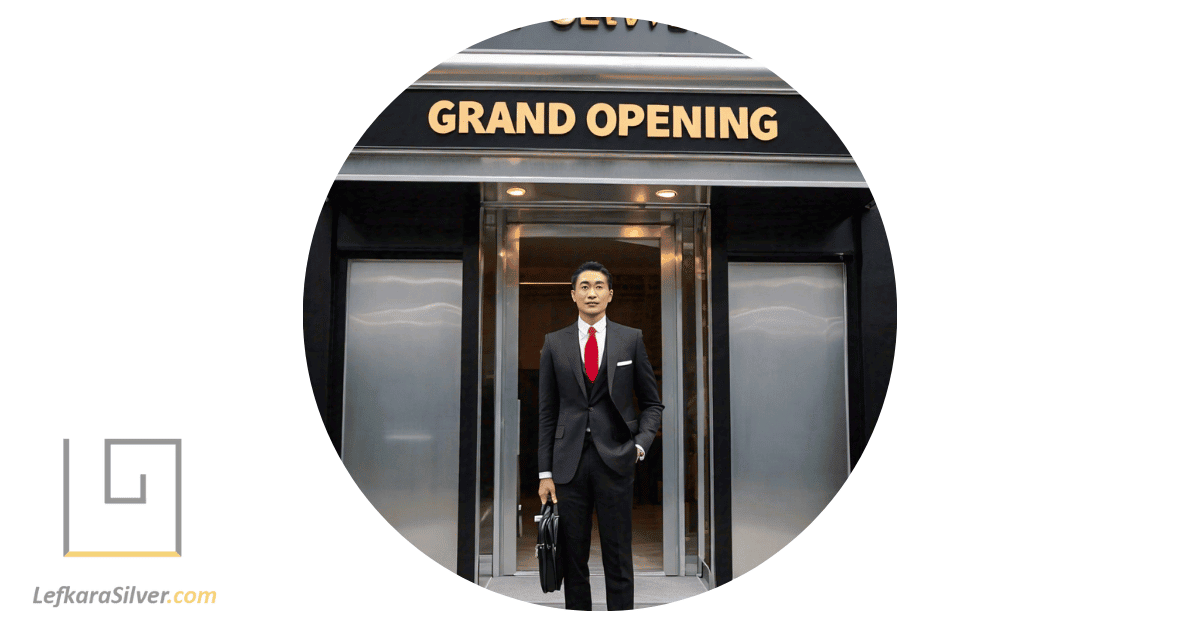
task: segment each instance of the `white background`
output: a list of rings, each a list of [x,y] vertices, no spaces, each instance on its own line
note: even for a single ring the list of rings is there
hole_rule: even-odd
[[[301,296],[307,252],[323,196],[358,136],[395,95],[431,66],[472,43],[519,25],[582,13],[571,3],[412,4],[172,3],[21,3],[4,9],[2,67],[4,416],[2,613],[7,623],[134,624],[278,621],[301,625],[438,623],[519,625],[563,620],[561,614],[491,595],[439,568],[394,533],[354,486],[328,442],[310,394],[301,333]],[[680,7],[612,4],[612,13],[679,24],[741,50],[782,75],[822,113],[852,151],[882,210],[894,257],[900,301],[896,366],[883,416],[863,459],[837,498],[801,537],[768,563],[717,591],[626,618],[639,623],[737,623],[769,613],[805,625],[1196,625],[1196,426],[1193,256],[1197,130],[1195,17],[1188,3],[797,3],[791,11],[752,2]],[[61,557],[61,442],[63,438],[182,438],[184,443],[184,558],[178,559],[65,559]],[[217,605],[48,608],[31,604],[33,589],[62,586],[217,590]]]

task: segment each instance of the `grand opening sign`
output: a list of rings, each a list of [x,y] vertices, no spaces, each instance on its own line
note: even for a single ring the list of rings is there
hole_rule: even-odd
[[[411,89],[401,94],[377,119],[357,144],[364,147],[399,147],[561,149],[674,152],[734,152],[845,155],[849,152],[817,112],[800,96],[678,93],[624,93],[498,90],[462,91]]]
[[[771,107],[759,107],[749,114],[749,107],[686,106],[659,104],[649,104],[644,107],[637,104],[599,102],[592,105],[586,112],[586,125],[589,132],[596,137],[607,137],[615,131],[621,137],[629,137],[631,130],[643,130],[647,138],[687,137],[692,139],[735,138],[745,140],[752,134],[757,140],[770,141],[778,136],[777,112]],[[484,124],[485,109],[480,102],[468,100],[457,101],[439,100],[429,109],[428,120],[431,129],[438,134],[465,133],[492,134],[499,132],[510,135],[524,133],[559,135],[569,133],[576,124],[576,113],[568,103],[515,102],[515,110],[505,101],[494,102]]]

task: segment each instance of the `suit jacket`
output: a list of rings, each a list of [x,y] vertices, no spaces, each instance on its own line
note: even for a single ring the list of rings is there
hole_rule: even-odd
[[[602,374],[596,381],[606,383],[603,397],[588,399],[576,324],[546,335],[540,361],[538,471],[551,471],[555,483],[567,483],[574,477],[582,451],[585,432],[590,418],[593,441],[601,458],[608,466],[621,475],[633,475],[636,458],[635,443],[648,452],[660,426],[663,407],[652,367],[646,352],[641,331],[618,324],[609,319],[607,323],[604,355],[601,361]],[[633,404],[636,392],[638,408]]]

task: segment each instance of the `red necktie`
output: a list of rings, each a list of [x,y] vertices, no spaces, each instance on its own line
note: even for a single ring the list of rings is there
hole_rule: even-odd
[[[589,327],[588,332],[589,336],[584,348],[585,366],[585,371],[590,381],[594,382],[598,374],[598,345],[595,337],[596,331],[593,327]]]

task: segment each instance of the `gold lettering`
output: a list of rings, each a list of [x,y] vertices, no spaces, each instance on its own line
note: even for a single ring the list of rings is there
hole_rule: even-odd
[[[778,133],[777,127],[778,122],[773,119],[776,112],[773,108],[767,107],[760,107],[752,114],[750,122],[751,130],[756,138],[763,141],[768,141],[777,137]],[[772,118],[765,121],[761,120],[765,117]]]
[[[751,133],[755,139],[766,142],[779,138],[777,110],[766,106],[755,108],[751,114],[748,107],[687,106],[659,104],[648,105],[596,103],[589,108],[586,119],[589,132],[598,137],[607,137],[617,130],[620,137],[628,137],[631,130],[646,122],[646,136],[651,138],[684,137],[694,139],[719,137],[723,139],[749,139]],[[456,102],[440,100],[432,104],[426,117],[431,130],[438,134],[461,133],[494,134],[501,130],[506,134],[524,134],[528,131],[538,135],[562,135],[572,131],[576,122],[575,110],[567,103],[549,103],[549,117],[545,103],[517,102],[514,116],[507,101],[493,102],[490,116],[484,125],[485,106],[475,101],[459,101],[455,112]]]
[[[536,113],[532,111],[527,103],[518,101],[516,111],[516,132],[523,135],[526,131],[526,123],[528,122],[534,134],[544,134],[544,103],[535,103]]]
[[[468,124],[477,133],[484,133],[480,120],[484,110],[482,105],[478,102],[472,101],[460,101],[459,104],[460,117],[458,127],[458,133],[468,133]]]
[[[554,21],[551,21],[555,24],[563,26],[568,26],[574,22],[576,18],[569,18],[565,19],[552,20]]]
[[[667,114],[670,108],[668,105],[649,104],[646,109],[647,137],[669,137],[669,132],[665,127],[668,121]],[[661,129],[659,125],[663,125]]]
[[[497,128],[501,129],[507,134],[511,134],[515,133],[507,104],[502,101],[497,101],[493,106],[491,115],[485,131],[486,134],[494,134]]]
[[[449,113],[444,116],[439,116],[440,112],[454,107],[453,102],[442,100],[433,104],[428,113],[428,121],[431,129],[439,134],[446,134],[452,132],[455,125],[455,114]]]
[[[573,127],[575,123],[575,114],[572,108],[566,103],[550,103],[549,108],[549,133],[553,135],[560,135],[569,132]],[[565,114],[565,122],[559,123],[559,113]]]
[[[580,16],[579,21],[581,27],[592,26],[599,26],[599,20],[595,18],[581,17]]]
[[[701,118],[699,105],[691,107],[691,117],[688,116],[686,108],[681,106],[674,106],[672,110],[673,119],[672,136],[677,138],[681,136],[681,125],[686,128],[690,138],[700,138],[700,122]]]
[[[625,19],[625,23],[627,27],[631,27],[635,26],[638,20],[629,18],[623,18]]]
[[[605,17],[605,24],[608,26],[616,26],[617,22],[615,18],[611,17]]]
[[[587,125],[592,134],[599,137],[605,137],[611,134],[615,128],[617,123],[617,118],[616,113],[612,106],[605,103],[595,103],[589,110],[587,114]],[[598,114],[602,112],[606,115],[606,124],[602,127],[598,126],[596,119]]]
[[[730,126],[732,125],[737,139],[748,139],[747,113],[748,107],[738,107],[738,117],[734,118],[733,110],[729,107],[720,107],[720,135],[721,139],[728,139]]]
[[[640,106],[631,104],[618,104],[618,111],[619,125],[618,134],[623,137],[627,136],[630,128],[635,127],[642,123],[644,116],[644,111]]]

